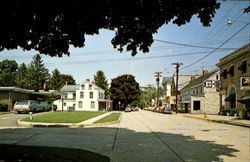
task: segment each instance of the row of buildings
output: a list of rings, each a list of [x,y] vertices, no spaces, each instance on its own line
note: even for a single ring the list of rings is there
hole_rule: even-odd
[[[203,71],[202,75],[198,76],[190,75],[179,75],[178,94],[178,105],[179,109],[185,112],[196,113],[218,114],[221,110],[226,109],[234,109],[240,111],[246,109],[250,109],[250,44],[248,44],[224,57],[220,59],[219,63],[216,64],[218,68],[214,70],[209,72],[205,70]],[[176,87],[176,77],[174,74],[173,77],[163,77],[163,83],[165,91],[164,95],[161,99],[163,106],[171,107],[174,108],[176,101],[175,91]]]

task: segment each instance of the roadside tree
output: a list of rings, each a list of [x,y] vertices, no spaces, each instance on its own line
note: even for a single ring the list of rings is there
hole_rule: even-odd
[[[127,105],[132,103],[134,101],[138,100],[140,96],[140,94],[139,83],[137,83],[134,76],[126,74],[127,75],[122,75],[117,77],[117,78],[112,79],[111,84],[110,91],[111,95],[111,99],[112,99],[116,108],[118,107],[118,103],[120,102],[120,106],[124,109]]]
[[[0,61],[0,86],[15,86],[15,74],[17,70],[18,66],[18,65],[15,60],[11,60],[5,59],[7,60]]]
[[[90,35],[99,34],[99,29],[106,29],[115,31],[115,37],[111,40],[113,47],[121,51],[125,50],[130,51],[133,56],[136,55],[138,50],[145,52],[149,52],[149,48],[153,42],[153,36],[161,26],[170,23],[180,26],[190,22],[192,16],[196,15],[203,26],[209,26],[215,14],[215,10],[219,8],[220,4],[215,0],[126,0],[78,0],[70,1],[52,0],[32,1],[8,0],[1,4],[0,19],[5,24],[1,26],[0,35],[0,51],[7,49],[16,49],[19,47],[25,50],[29,50],[33,49],[41,53],[60,57],[64,55],[69,55],[69,46],[72,45],[75,47],[84,47],[85,39],[85,35]],[[21,26],[16,24],[22,24]]]

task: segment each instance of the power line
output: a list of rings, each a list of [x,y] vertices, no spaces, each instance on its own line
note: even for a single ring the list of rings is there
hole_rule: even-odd
[[[101,63],[107,62],[124,61],[135,61],[139,60],[154,59],[170,57],[174,57],[185,56],[194,55],[205,54],[210,52],[212,51],[202,51],[198,52],[185,53],[177,54],[168,55],[158,56],[153,56],[138,58],[129,58],[125,59],[121,58],[117,59],[98,60],[89,60],[82,62],[84,61],[79,61],[63,62],[56,62],[59,63],[63,63],[65,65],[69,65],[84,64]],[[56,63],[52,62],[50,63],[44,63],[47,65],[54,64]],[[226,51],[224,50],[220,50],[220,52],[222,51]]]
[[[165,43],[178,45],[183,46],[194,47],[199,48],[214,49],[218,49],[218,48],[212,47],[198,46],[196,45],[186,44],[173,42],[160,40],[156,39],[153,39],[156,41]],[[219,48],[219,49],[230,50],[234,50],[238,48]]]
[[[188,65],[182,68],[183,69],[187,68],[199,62],[207,57],[212,54],[218,49],[220,49],[220,47],[221,47],[229,41],[240,32],[246,27],[250,24],[247,24],[244,26],[238,31],[234,34],[228,39],[224,42],[217,48],[215,49],[205,56],[191,64]]]

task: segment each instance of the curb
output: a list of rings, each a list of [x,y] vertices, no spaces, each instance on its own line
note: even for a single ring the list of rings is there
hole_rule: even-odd
[[[60,127],[75,128],[79,128],[88,127],[97,126],[113,124],[119,123],[123,115],[123,114],[122,112],[118,120],[110,122],[100,123],[87,124],[71,123],[47,123],[33,122],[29,122],[21,121],[21,119],[18,120],[17,123],[19,126],[26,127],[32,127],[30,128],[35,127]]]
[[[187,117],[197,119],[209,121],[214,122],[220,123],[233,125],[238,126],[250,128],[250,125],[246,124],[233,122],[225,120],[217,120],[208,118],[198,117],[190,115],[184,115],[182,116]]]

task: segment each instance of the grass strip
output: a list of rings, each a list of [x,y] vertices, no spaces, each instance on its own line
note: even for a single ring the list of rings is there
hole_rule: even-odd
[[[103,123],[117,121],[120,117],[121,113],[113,113],[99,120],[94,122],[95,123]]]
[[[28,117],[21,120],[21,121],[34,122],[54,123],[78,123],[89,119],[103,114],[107,112],[103,112],[83,111],[65,112],[67,111],[63,112],[55,112],[39,115],[35,116],[31,116],[34,118],[32,120],[29,118]]]

